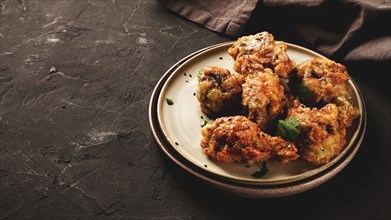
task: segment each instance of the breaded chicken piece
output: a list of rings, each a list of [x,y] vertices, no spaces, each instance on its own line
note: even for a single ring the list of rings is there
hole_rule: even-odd
[[[353,106],[348,89],[348,84],[349,76],[345,66],[328,59],[320,58],[315,58],[315,59],[307,61],[298,65],[296,74],[299,79],[299,85],[296,90],[301,100],[306,104],[315,105],[321,102],[326,103],[333,103],[337,104],[339,111],[339,119],[341,123],[341,126],[350,127],[353,120],[359,116],[359,110]]]
[[[329,103],[333,102],[337,97],[345,96],[349,96],[347,89],[349,76],[346,70],[346,67],[341,64],[335,62],[331,60],[322,58],[316,58],[311,60],[303,62],[297,66],[297,73],[296,75],[299,79],[300,88],[304,87],[309,89],[308,94],[302,94],[306,97],[300,97],[301,101],[305,101],[305,104],[316,104],[320,102]]]
[[[266,160],[273,156],[277,158],[281,163],[285,163],[290,160],[294,160],[298,158],[297,150],[293,143],[286,141],[279,137],[273,137],[261,131],[258,125],[243,116],[233,116],[229,117],[222,117],[217,119],[211,124],[206,125],[201,132],[203,137],[201,141],[202,151],[212,158],[221,162],[243,162],[252,163],[261,162]]]
[[[239,74],[231,75],[230,71],[216,66],[204,67],[201,71],[200,70],[201,75],[198,79],[198,86],[196,92],[196,96],[200,103],[202,111],[210,116],[214,116],[230,110],[235,106],[240,106],[241,97],[241,93],[242,89],[241,86],[244,82],[244,77]]]
[[[349,99],[343,96],[342,97],[338,97],[335,103],[337,104],[339,112],[339,116],[338,118],[340,125],[347,128],[351,126],[354,120],[360,116],[360,112],[359,109],[352,104]]]
[[[263,32],[253,35],[245,36],[238,39],[228,51],[229,55],[231,55],[235,61],[234,66],[234,70],[246,76],[250,74],[254,70],[261,70],[264,68],[271,68],[279,76],[283,78],[290,78],[290,72],[295,68],[295,64],[289,57],[286,52],[287,51],[287,47],[284,42],[280,41],[274,41],[273,35],[267,32]]]
[[[284,113],[284,109],[286,104],[284,93],[284,88],[281,84],[279,78],[273,73],[271,69],[267,68],[262,72],[257,72],[247,76],[245,82],[242,86],[242,104],[248,111],[248,118],[253,121],[257,123],[259,127],[263,130],[267,129],[268,125]]]
[[[329,162],[334,156],[338,155],[343,148],[346,142],[346,128],[340,125],[338,118],[339,118],[339,111],[337,106],[332,103],[326,105],[320,109],[306,107],[297,100],[295,100],[291,103],[292,107],[288,111],[288,118],[295,118],[299,119],[299,126],[301,133],[299,137],[295,143],[299,146],[300,154],[302,158],[314,164],[324,164]]]
[[[273,62],[272,66],[274,67],[274,72],[278,75],[283,78],[290,78],[290,74],[293,69],[294,69],[296,65],[294,61],[290,59],[287,53],[287,46],[284,42],[280,41],[276,41],[275,43],[276,43],[274,54]]]

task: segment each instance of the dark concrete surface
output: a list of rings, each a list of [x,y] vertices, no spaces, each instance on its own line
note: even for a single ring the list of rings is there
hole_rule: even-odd
[[[0,0],[0,133],[0,219],[231,219],[262,218],[323,219],[385,219],[390,216],[390,111],[389,88],[362,74],[353,76],[363,93],[368,112],[368,124],[367,133],[359,152],[347,168],[330,181],[317,188],[301,194],[285,198],[264,200],[239,198],[220,192],[177,167],[160,149],[154,140],[150,130],[147,111],[151,93],[158,80],[167,69],[181,58],[201,48],[230,39],[207,30],[171,13],[154,0],[127,1],[123,0]],[[384,70],[390,72],[387,65]]]

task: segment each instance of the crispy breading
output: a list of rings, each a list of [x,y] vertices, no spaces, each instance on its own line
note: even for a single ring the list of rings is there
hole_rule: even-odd
[[[309,95],[303,100],[306,104],[315,105],[321,102],[326,103],[333,103],[337,104],[339,111],[339,119],[341,126],[350,127],[353,120],[359,116],[359,110],[353,106],[348,89],[348,84],[349,76],[345,66],[328,59],[322,58],[316,58],[302,63],[297,66],[297,74],[296,74],[300,81],[300,86],[304,86],[309,89]]]
[[[210,116],[217,115],[223,112],[232,107],[240,105],[241,95],[242,88],[241,87],[244,81],[244,77],[239,74],[232,75],[229,70],[225,69],[215,66],[209,66],[211,67],[206,67],[201,70],[202,74],[198,80],[198,86],[196,92],[196,96],[200,103],[202,111]]]
[[[297,66],[297,72],[296,76],[300,79],[300,84],[308,88],[311,92],[311,96],[307,101],[306,99],[307,104],[316,104],[322,101],[326,103],[330,103],[338,97],[345,96],[349,96],[347,89],[347,84],[349,77],[345,66],[335,62],[328,59],[316,58],[311,60],[303,62]]]
[[[283,78],[289,78],[291,71],[295,68],[295,64],[289,57],[286,52],[287,51],[287,47],[285,43],[281,41],[275,41],[273,35],[267,32],[263,32],[253,35],[245,36],[238,39],[228,51],[229,55],[231,55],[235,61],[234,66],[234,70],[246,76],[250,74],[255,70],[261,70],[265,68],[270,68],[278,75]]]
[[[242,104],[248,111],[248,118],[257,123],[262,130],[266,129],[270,123],[283,114],[286,103],[284,93],[284,89],[280,82],[279,78],[271,71],[273,70],[267,68],[262,72],[257,72],[247,76],[245,82],[242,86]]]
[[[293,143],[286,141],[279,137],[273,137],[261,131],[258,125],[243,116],[232,116],[230,117],[222,117],[217,119],[211,124],[206,125],[201,132],[203,137],[201,141],[202,150],[209,156],[218,161],[223,162],[241,162],[254,163],[264,161],[273,156],[277,158],[282,164],[298,158],[297,149]]]
[[[299,126],[301,133],[300,137],[295,142],[299,147],[302,158],[314,164],[325,164],[332,158],[340,153],[346,142],[346,129],[344,126],[340,126],[339,119],[339,111],[337,106],[332,103],[326,105],[320,109],[306,107],[297,100],[293,100],[292,108],[289,108],[288,114],[288,118],[295,118],[299,119]]]
[[[257,34],[239,38],[228,51],[234,60],[234,70],[241,74],[231,75],[229,71],[215,66],[205,68],[199,82],[197,90],[197,97],[201,104],[202,110],[210,116],[227,116],[225,111],[236,107],[243,107],[243,112],[247,117],[241,115],[217,118],[214,122],[205,126],[202,130],[201,146],[204,153],[216,160],[222,162],[238,162],[257,163],[273,158],[283,163],[296,159],[300,156],[311,163],[319,165],[327,163],[340,153],[345,148],[347,128],[352,126],[354,120],[359,117],[360,111],[354,104],[350,95],[349,76],[345,66],[325,58],[317,58],[303,62],[296,67],[295,62],[290,59],[287,53],[287,45],[281,41],[275,41],[273,35],[267,32],[262,32]],[[275,133],[275,122],[282,117],[286,120],[278,123],[278,134],[288,139],[293,139],[292,142],[284,140],[281,136],[273,137],[263,131]]]

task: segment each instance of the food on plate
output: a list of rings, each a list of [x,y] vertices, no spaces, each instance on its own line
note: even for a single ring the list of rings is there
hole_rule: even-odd
[[[349,76],[346,70],[346,67],[340,64],[335,62],[328,59],[320,58],[316,58],[311,60],[306,61],[297,65],[297,72],[295,76],[299,79],[298,86],[299,98],[303,103],[312,105],[317,104],[320,102],[329,103],[333,102],[337,97],[344,96],[349,96],[347,89],[347,83]],[[303,89],[309,91],[302,91]]]
[[[352,104],[351,99],[350,97],[341,96],[337,98],[337,100],[335,102],[337,105],[339,112],[339,118],[338,118],[340,125],[348,128],[349,126],[350,128],[354,120],[360,116],[360,113],[359,109]]]
[[[349,127],[351,126],[353,120],[359,116],[359,110],[353,106],[348,89],[348,82],[349,76],[345,66],[325,58],[316,58],[311,60],[303,62],[297,66],[297,72],[294,76],[298,79],[294,86],[298,96],[302,102],[308,105],[314,105],[332,103],[337,104],[340,114],[339,120],[342,126]]]
[[[291,71],[295,68],[295,64],[289,57],[286,52],[287,51],[287,47],[284,42],[280,41],[275,41],[273,35],[267,32],[262,32],[254,35],[244,36],[238,39],[228,51],[229,55],[235,60],[234,66],[234,70],[246,76],[255,70],[261,70],[264,68],[270,68],[279,76],[283,78],[289,78]]]
[[[264,130],[274,121],[278,118],[284,113],[284,109],[286,105],[286,100],[284,94],[284,89],[280,82],[279,78],[275,75],[271,69],[267,68],[263,72],[259,71],[247,76],[245,79],[245,82],[242,87],[242,104],[248,112],[248,118],[253,121],[256,122],[261,129]]]
[[[274,157],[282,163],[297,159],[299,156],[296,148],[294,144],[279,137],[273,137],[261,131],[257,124],[243,116],[231,116],[229,117],[222,117],[215,120],[214,122],[203,127],[201,132],[203,137],[201,141],[201,146],[204,153],[216,160],[222,162],[242,162],[253,163],[265,161],[271,157]]]
[[[218,115],[233,110],[234,107],[240,105],[242,88],[241,87],[244,81],[244,77],[239,74],[232,75],[229,70],[225,69],[215,66],[211,66],[201,69],[198,80],[198,86],[196,92],[196,96],[201,106],[202,111],[211,116]]]
[[[287,54],[287,46],[282,41],[274,41],[274,36],[267,32],[262,32],[257,34],[239,38],[227,52],[234,58],[234,70],[240,74],[231,74],[228,70],[214,66],[204,68],[198,81],[197,97],[201,104],[201,108],[206,114],[221,117],[209,124],[205,123],[201,131],[202,135],[201,145],[203,152],[213,159],[222,162],[235,162],[258,163],[274,158],[282,163],[301,158],[313,164],[319,165],[327,163],[342,151],[346,143],[347,129],[352,126],[354,120],[359,117],[360,111],[352,102],[349,89],[349,76],[345,66],[325,58],[317,58],[306,61],[296,66],[295,62],[291,60]],[[239,115],[226,117],[229,109],[244,108],[243,115]]]
[[[307,107],[299,102],[296,98],[292,103],[288,113],[288,119],[295,119],[299,121],[300,134],[298,138],[294,141],[299,148],[301,157],[310,162],[316,164],[323,164],[329,162],[329,160],[340,153],[346,142],[346,127],[340,124],[339,121],[340,113],[336,104],[332,103],[326,105],[320,109]]]

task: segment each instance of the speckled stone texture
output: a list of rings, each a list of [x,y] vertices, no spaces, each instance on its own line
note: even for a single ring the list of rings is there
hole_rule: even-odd
[[[382,89],[361,79],[357,80],[367,102],[368,110],[368,131],[363,145],[350,165],[335,178],[318,188],[296,196],[272,200],[248,199],[232,196],[221,192],[177,167],[160,149],[156,143],[150,130],[147,111],[151,93],[158,80],[168,68],[183,57],[201,48],[232,39],[216,34],[171,13],[155,0],[0,0],[0,219],[184,219],[271,218],[382,218],[390,215],[390,184],[389,153],[389,136],[381,128],[389,122],[389,99]],[[382,120],[372,116],[379,110],[388,113],[388,120]]]

